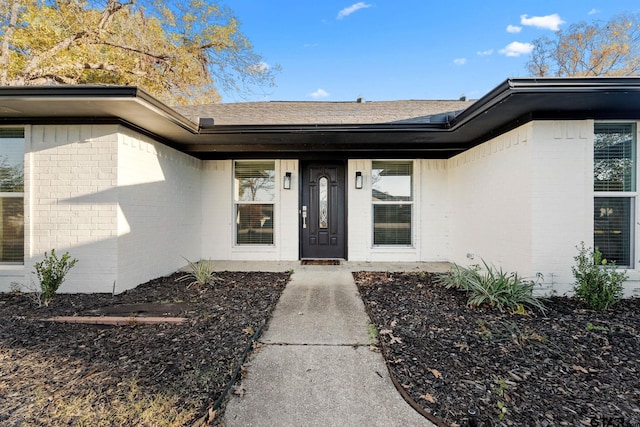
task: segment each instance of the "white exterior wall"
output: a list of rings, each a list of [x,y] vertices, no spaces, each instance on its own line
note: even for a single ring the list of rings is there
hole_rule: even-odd
[[[571,271],[580,241],[589,247],[593,247],[593,156],[594,120],[578,121],[541,121],[531,122],[472,149],[449,160],[450,246],[449,261],[464,265],[482,263],[481,259],[507,271],[514,271],[526,277],[535,278],[538,273],[544,275],[538,292],[544,294],[572,294],[574,279]],[[629,280],[625,285],[625,296],[640,295],[640,271],[628,270]]]
[[[236,260],[257,261],[262,260],[283,261],[299,259],[298,207],[299,203],[299,169],[297,160],[275,160],[274,238],[274,245],[235,245],[235,237],[233,186],[233,161],[229,160],[204,161],[202,180],[202,258],[214,260]],[[286,172],[292,172],[292,186],[290,190],[283,190],[282,178]]]
[[[61,288],[60,292],[110,292],[117,275],[117,156],[118,126],[96,125],[71,126],[61,125],[57,126],[33,126],[25,134],[25,259],[23,285],[28,289],[37,279],[31,273],[35,262],[41,260],[45,252],[55,249],[59,257],[67,251],[80,261],[69,273]]]
[[[450,261],[463,265],[482,263],[482,259],[496,266],[528,275],[532,273],[532,160],[532,147],[533,123],[529,123],[454,157],[448,161],[449,200],[450,208],[449,237]]]
[[[118,236],[118,275],[115,292],[121,292],[153,278],[173,272],[187,263],[184,258],[194,261],[200,260],[202,214],[201,209],[201,161],[127,129],[120,128],[118,151],[118,209],[117,214]]]
[[[276,194],[274,202],[274,245],[234,245],[233,160],[200,161],[118,125],[48,126],[25,126],[25,266],[0,265],[0,291],[9,291],[12,281],[30,287],[34,262],[41,260],[45,252],[55,248],[60,255],[66,251],[79,260],[60,291],[65,292],[112,292],[120,292],[185,265],[184,257],[193,260],[295,260],[299,259],[299,164],[297,160],[276,160]],[[347,161],[347,205],[348,259],[354,261],[450,261],[465,265],[487,262],[528,277],[544,274],[543,292],[567,293],[572,287],[571,267],[580,242],[593,246],[593,121],[533,121],[448,160],[414,159],[413,247],[372,247],[371,159]],[[630,280],[626,286],[626,295],[640,295],[640,270],[629,270]],[[282,190],[282,175],[292,172],[292,190]],[[364,189],[355,189],[355,171],[363,172]],[[636,261],[640,248],[640,238],[636,237]],[[636,200],[636,212],[640,212],[640,201]]]
[[[542,273],[544,277],[543,292],[548,293],[554,292],[562,294],[572,291],[574,278],[571,271],[577,251],[576,247],[583,240],[588,247],[593,247],[593,154],[594,124],[592,119],[582,121],[541,121],[533,123],[532,165],[531,200],[532,225],[531,232],[532,245],[531,264],[531,273]]]
[[[349,160],[347,178],[348,221],[348,258],[352,261],[378,262],[385,261],[409,262],[424,261],[445,261],[448,255],[447,244],[448,229],[447,164],[445,160],[434,160],[418,159],[413,161],[413,184],[412,239],[413,243],[411,247],[374,247],[372,241],[373,218],[372,207],[372,160]],[[355,176],[357,170],[363,173],[363,189],[355,189]]]

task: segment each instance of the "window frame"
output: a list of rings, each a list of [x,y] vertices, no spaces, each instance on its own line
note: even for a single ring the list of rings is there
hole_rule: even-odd
[[[21,134],[20,136],[9,136],[9,138],[22,140],[22,154],[21,158],[22,174],[22,191],[0,191],[0,199],[19,199],[21,200],[23,224],[22,225],[22,253],[20,261],[4,261],[0,260],[0,266],[23,266],[25,258],[25,246],[26,242],[25,235],[25,230],[26,226],[25,221],[25,155],[26,146],[25,144],[26,138],[26,129],[19,127],[0,127],[0,141],[5,138],[5,130],[8,134],[12,133]],[[0,147],[0,155],[2,155],[2,150]],[[0,244],[4,244],[1,240]]]
[[[411,159],[373,159],[371,162],[371,178],[372,180],[370,192],[371,202],[371,244],[373,248],[413,248],[415,240],[415,201],[416,197],[415,184],[415,179],[416,167],[415,160]],[[409,164],[411,166],[410,183],[410,193],[409,200],[391,201],[374,200],[373,195],[374,186],[373,179],[374,164],[377,163]],[[376,223],[375,206],[401,206],[404,205],[409,205],[410,208],[409,235],[410,242],[406,244],[402,243],[376,243],[376,234],[375,229]]]
[[[629,206],[629,219],[628,217],[629,235],[627,244],[628,254],[628,262],[622,263],[616,263],[616,267],[623,269],[634,269],[636,264],[635,259],[637,238],[635,225],[637,221],[638,202],[638,126],[637,122],[631,121],[623,121],[616,120],[612,121],[594,121],[594,157],[592,163],[595,173],[595,136],[599,125],[604,126],[631,125],[632,145],[632,156],[634,169],[631,173],[631,179],[633,186],[633,190],[629,191],[595,191],[595,185],[596,183],[594,174],[592,174],[592,185],[594,204],[595,205],[596,199],[627,199]],[[596,244],[595,234],[596,230],[595,217],[593,219],[593,244],[595,250]],[[602,255],[606,259],[606,253]]]
[[[276,203],[278,196],[278,165],[275,160],[265,159],[239,159],[232,162],[232,187],[233,243],[234,247],[242,248],[251,247],[273,247],[276,243],[276,223],[275,219],[276,213]],[[263,163],[271,163],[273,167],[273,192],[271,200],[240,200],[237,185],[236,170],[239,163],[247,164],[254,163],[258,164]],[[244,243],[239,241],[239,225],[238,220],[239,210],[239,206],[249,206],[251,205],[255,206],[268,205],[271,207],[271,223],[272,227],[271,236],[271,241],[266,243],[256,242],[252,242]]]

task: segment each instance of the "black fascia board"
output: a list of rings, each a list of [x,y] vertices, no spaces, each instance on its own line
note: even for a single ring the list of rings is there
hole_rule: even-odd
[[[614,93],[636,92],[640,97],[640,78],[636,77],[569,77],[565,78],[549,77],[540,77],[536,78],[508,78],[487,94],[452,119],[449,127],[453,130],[486,113],[493,108],[515,95],[540,94],[561,93],[572,94],[597,93],[605,94],[609,92]],[[574,115],[577,118],[586,116],[582,113]],[[540,111],[528,111],[534,116]],[[552,111],[553,107],[547,110]]]
[[[169,121],[192,134],[197,134],[199,130],[198,125],[179,113],[174,109],[155,98],[139,87],[133,86],[87,85],[53,85],[49,86],[16,86],[0,87],[0,99],[37,100],[41,98],[45,100],[57,99],[92,100],[98,101],[106,99],[129,99],[142,105],[146,108],[155,112]],[[119,117],[121,119],[127,121],[127,118]],[[61,121],[61,116],[56,119]],[[81,116],[85,118],[92,116]],[[79,118],[69,118],[78,120]]]

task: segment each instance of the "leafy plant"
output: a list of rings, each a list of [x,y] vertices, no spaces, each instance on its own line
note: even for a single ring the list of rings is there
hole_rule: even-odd
[[[608,332],[609,330],[607,327],[598,325],[593,325],[593,324],[589,322],[586,326],[586,330],[591,331],[599,331]]]
[[[450,270],[445,274],[440,277],[438,281],[448,289],[455,289],[467,291],[470,291],[469,280],[479,269],[479,265],[475,265],[470,268],[463,267],[454,263]]]
[[[585,302],[591,309],[599,311],[605,311],[609,309],[618,301],[623,297],[623,284],[627,277],[626,272],[617,270],[615,262],[609,263],[598,249],[586,248],[584,242],[581,242],[580,246],[576,246],[579,252],[574,258],[576,265],[572,266],[572,271],[576,281],[574,285],[575,296],[580,300]]]
[[[454,264],[450,272],[442,277],[441,281],[445,287],[459,289],[469,293],[468,305],[475,307],[485,305],[496,308],[503,312],[506,308],[522,315],[524,305],[535,308],[544,314],[545,308],[542,302],[533,295],[534,281],[524,279],[516,273],[508,273],[490,266],[483,260],[484,270],[477,266],[467,268]]]
[[[505,380],[496,377],[495,381],[498,385],[492,388],[495,394],[501,398],[505,398],[505,392],[509,387]],[[509,413],[507,406],[505,402],[501,400],[496,403],[496,407],[498,411],[498,419],[503,420],[505,416]]]
[[[188,263],[190,270],[187,274],[177,279],[179,282],[190,280],[187,286],[189,288],[194,285],[201,286],[207,285],[217,278],[214,275],[214,267],[211,261],[212,260],[195,262],[190,261],[186,258],[184,258]]]
[[[35,272],[39,282],[40,291],[38,300],[41,305],[48,306],[53,297],[65,279],[66,275],[71,268],[79,261],[73,257],[73,260],[67,251],[61,258],[58,258],[53,248],[50,254],[45,253],[45,256],[43,260],[34,264]]]

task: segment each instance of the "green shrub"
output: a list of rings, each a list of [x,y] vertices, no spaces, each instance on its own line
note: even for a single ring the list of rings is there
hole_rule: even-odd
[[[537,309],[544,314],[545,309],[543,303],[533,295],[534,281],[522,279],[517,273],[508,273],[490,266],[483,259],[484,270],[479,267],[467,268],[454,264],[450,272],[442,277],[441,281],[446,287],[463,290],[469,293],[468,305],[473,307],[487,305],[503,311],[507,309],[521,313],[524,305]]]
[[[469,282],[471,277],[476,274],[480,267],[476,265],[471,268],[471,269],[460,266],[456,264],[453,264],[450,270],[438,280],[441,283],[448,289],[456,289],[466,291],[470,290]]]
[[[190,270],[187,274],[177,279],[180,282],[190,280],[187,286],[188,288],[194,285],[201,286],[210,284],[215,278],[213,274],[214,270],[213,264],[210,260],[208,261],[192,262],[185,258],[184,258],[188,263]]]
[[[579,252],[574,258],[576,265],[571,268],[575,279],[574,289],[576,298],[586,303],[592,310],[605,311],[611,308],[616,302],[622,298],[623,292],[623,283],[627,278],[626,272],[616,270],[616,265],[614,261],[610,263],[602,257],[602,253],[597,249],[585,248],[584,241],[577,248]]]
[[[60,258],[57,257],[53,248],[49,256],[45,251],[45,258],[41,261],[34,264],[35,272],[39,281],[40,292],[39,297],[39,301],[41,305],[48,306],[53,297],[63,282],[68,271],[76,264],[78,260],[70,257],[68,251]]]

